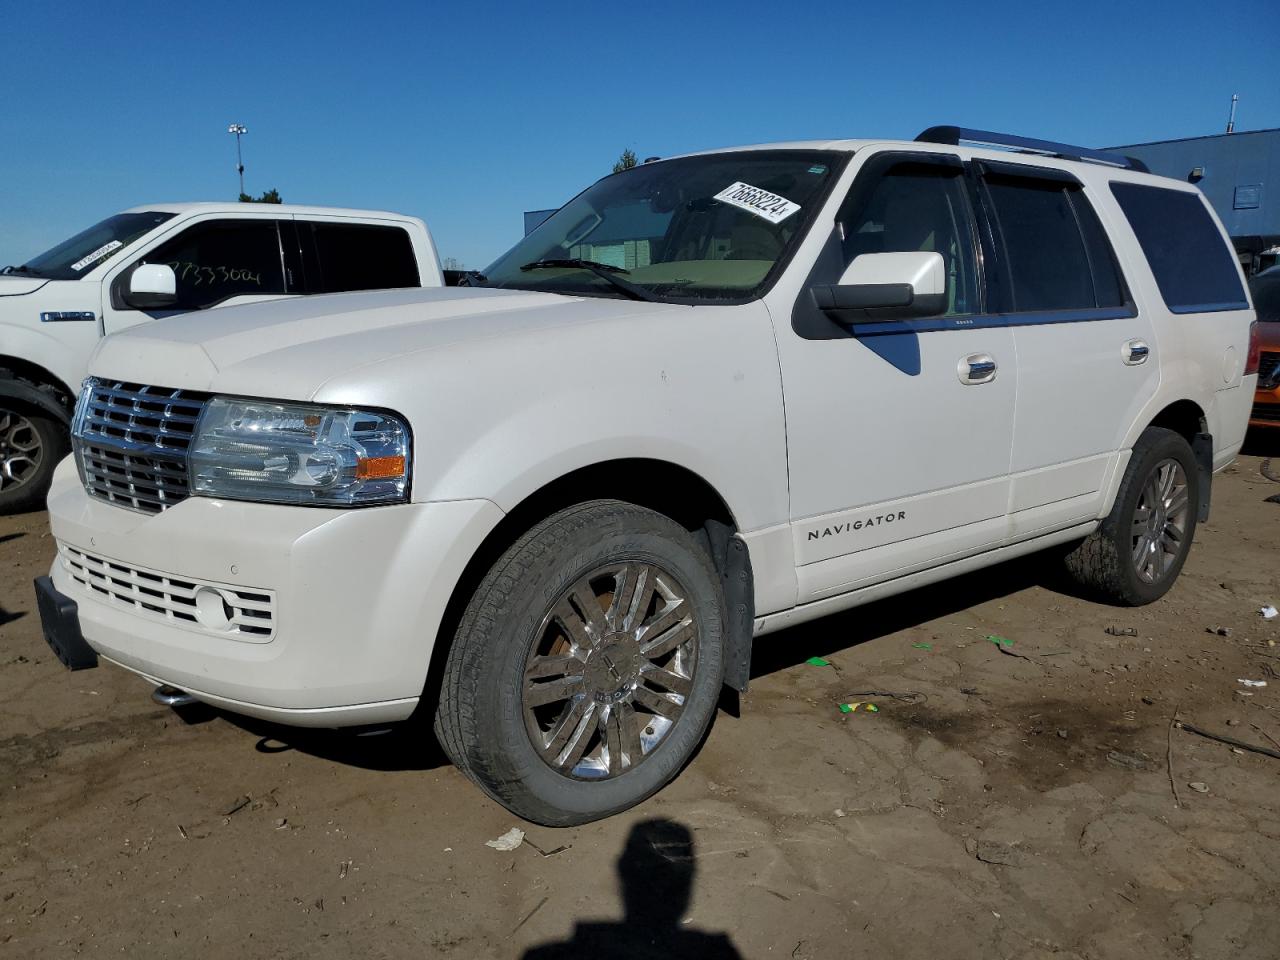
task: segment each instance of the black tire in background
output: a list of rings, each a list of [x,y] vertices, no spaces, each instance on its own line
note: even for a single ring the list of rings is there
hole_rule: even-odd
[[[1080,585],[1101,598],[1120,605],[1138,606],[1156,601],[1171,588],[1188,556],[1198,518],[1200,476],[1192,449],[1184,437],[1166,428],[1148,427],[1136,442],[1112,509],[1097,530],[1065,556],[1067,571]]]
[[[43,508],[55,467],[70,449],[66,425],[53,417],[25,407],[0,403],[0,514],[9,514]]]
[[[694,753],[712,721],[722,681],[725,614],[719,578],[709,556],[688,531],[660,513],[622,502],[602,500],[572,506],[540,522],[508,548],[484,577],[465,610],[449,651],[434,726],[441,744],[454,763],[490,796],[524,819],[550,826],[574,825],[606,817],[637,804],[670,781]]]

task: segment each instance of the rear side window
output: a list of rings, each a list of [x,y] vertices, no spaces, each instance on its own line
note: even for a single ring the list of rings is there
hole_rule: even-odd
[[[351,224],[324,222],[299,222],[299,228],[305,233],[309,227],[318,256],[318,277],[308,278],[311,293],[324,293],[420,286],[420,279],[416,260],[409,234],[403,228],[363,224]]]
[[[191,226],[143,256],[140,262],[167,264],[175,271],[177,302],[173,310],[194,310],[212,306],[236,296],[278,295],[285,292],[282,272],[280,244],[275,220],[251,219],[208,221]]]
[[[1124,306],[1127,298],[1112,251],[1100,223],[1078,185],[1073,182],[988,174],[985,181],[993,212],[993,228],[1002,245],[1009,289],[1004,308],[1017,312],[1073,310]]]
[[[1151,268],[1165,304],[1174,313],[1244,309],[1247,305],[1235,258],[1198,194],[1139,184],[1111,182],[1111,190],[1132,228]]]

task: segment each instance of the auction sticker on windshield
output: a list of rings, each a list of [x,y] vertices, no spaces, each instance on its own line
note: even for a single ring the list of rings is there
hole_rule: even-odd
[[[78,272],[82,270],[86,267],[123,246],[122,242],[118,240],[112,240],[71,265],[71,269]]]
[[[763,218],[773,223],[780,223],[800,209],[799,205],[780,196],[742,182],[736,182],[719,193],[712,199],[733,205]]]

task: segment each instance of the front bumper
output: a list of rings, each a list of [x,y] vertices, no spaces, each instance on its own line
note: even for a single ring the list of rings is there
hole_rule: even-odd
[[[102,657],[154,681],[182,688],[200,699],[240,713],[297,725],[336,726],[389,722],[407,717],[418,703],[443,613],[467,562],[503,513],[485,499],[342,510],[248,503],[192,497],[157,515],[137,513],[88,496],[69,457],[57,468],[48,501],[52,530],[61,550],[50,573],[55,589],[76,602],[83,639]],[[131,603],[121,597],[131,591],[143,601],[151,597],[136,571],[271,594],[274,620],[270,638],[240,636],[174,617],[168,603]],[[103,568],[115,579],[114,594],[81,582],[66,559],[66,546],[116,565]]]

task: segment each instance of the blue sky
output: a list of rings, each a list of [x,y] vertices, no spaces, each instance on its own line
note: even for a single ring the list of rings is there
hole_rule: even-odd
[[[1237,129],[1280,127],[1280,20],[1261,3],[1228,14],[1202,2],[1030,4],[1020,3],[700,3],[328,3],[35,3],[0,0],[0,83],[5,105],[0,142],[0,264],[19,262],[116,210],[153,200],[233,199],[238,191],[231,120],[245,123],[246,188],[252,193],[275,187],[291,202],[391,209],[424,217],[435,232],[441,253],[482,268],[520,236],[522,210],[557,206],[608,170],[624,146],[645,156],[772,140],[848,136],[912,137],[926,126],[946,122],[1100,146],[1222,132],[1233,92],[1241,95]]]

